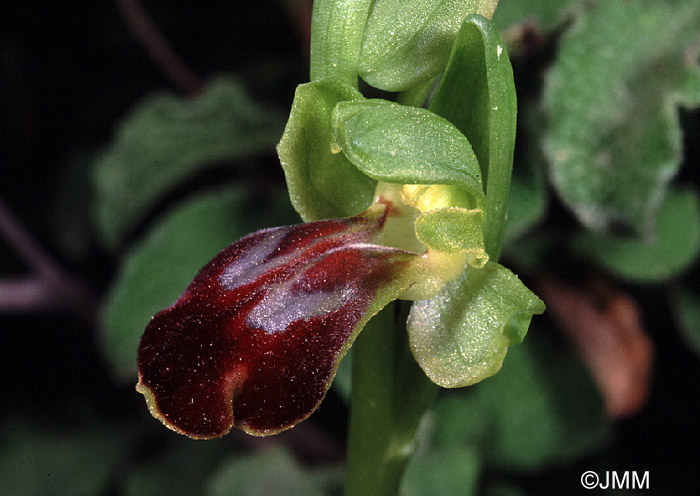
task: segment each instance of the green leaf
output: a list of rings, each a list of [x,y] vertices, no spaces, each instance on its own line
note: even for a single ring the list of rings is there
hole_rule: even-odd
[[[50,226],[56,241],[65,255],[74,258],[82,258],[88,255],[94,241],[92,225],[92,211],[93,193],[91,180],[92,167],[95,157],[95,153],[77,152],[70,158],[64,171],[58,181],[54,208],[51,209],[52,219]]]
[[[363,211],[372,201],[376,182],[361,172],[341,153],[332,153],[333,131],[331,124],[331,112],[338,102],[363,99],[362,95],[354,88],[335,79],[327,79],[298,86],[289,120],[277,149],[286,178],[292,204],[305,222],[331,218],[351,217]]]
[[[118,494],[125,496],[145,496],[202,495],[205,482],[210,474],[217,468],[222,459],[231,455],[231,445],[222,440],[211,441],[206,443],[194,443],[189,439],[182,436],[167,436],[165,441],[166,446],[160,448],[159,452],[145,459],[140,459],[137,466],[132,468],[129,473],[120,477],[123,486]]]
[[[419,451],[410,459],[405,472],[401,487],[401,495],[408,496],[463,495],[476,494],[481,466],[480,460],[475,450],[460,446],[450,446],[445,448]]]
[[[590,232],[582,233],[573,240],[573,249],[618,276],[627,280],[646,283],[657,283],[667,280],[680,274],[691,266],[697,258],[700,251],[700,203],[697,192],[690,190],[672,190],[668,194],[658,214],[652,240],[643,240],[600,235]]]
[[[530,105],[525,107],[520,113],[520,121],[523,126],[522,135],[526,144],[524,152],[514,164],[510,190],[508,200],[506,228],[504,238],[506,244],[513,242],[535,226],[544,216],[547,210],[549,198],[545,177],[546,163],[537,135],[533,130],[540,129],[543,125],[541,112]]]
[[[425,109],[404,106],[382,100],[371,100],[360,102],[341,102],[333,110],[332,119],[336,139],[346,157],[363,172],[375,179],[391,183],[408,184],[449,184],[458,186],[472,195],[478,204],[484,196],[478,162],[469,142],[460,131],[445,119]]]
[[[506,228],[504,238],[505,243],[512,243],[535,226],[546,213],[548,200],[543,170],[530,162],[516,165],[512,178],[508,200]]]
[[[110,292],[103,315],[103,345],[107,358],[116,377],[125,381],[137,380],[136,359],[137,348],[142,334],[151,317],[161,309],[173,303],[184,290],[201,267],[222,249],[248,232],[263,227],[273,221],[292,222],[291,209],[285,207],[279,201],[270,205],[261,204],[260,199],[239,189],[228,189],[195,198],[166,215],[140,243],[135,246],[122,265],[119,275]],[[284,198],[284,194],[280,192],[269,197]]]
[[[0,494],[16,496],[90,496],[110,493],[109,486],[119,472],[119,465],[126,457],[132,436],[124,430],[84,426],[78,431],[61,431],[54,426],[50,429],[21,423],[3,425],[0,448]]]
[[[573,350],[552,336],[550,331],[534,326],[524,343],[512,348],[500,372],[491,378],[463,391],[455,391],[440,399],[435,409],[435,428],[434,443],[438,446],[465,445],[478,450],[486,468],[529,471],[536,469],[569,462],[592,452],[610,439],[611,425],[605,413],[603,400],[587,370]]]
[[[423,213],[416,219],[414,225],[417,238],[427,246],[443,252],[452,253],[467,252],[469,264],[479,267],[483,266],[488,259],[484,247],[482,224],[482,210],[473,210],[457,207],[447,207]]]
[[[512,69],[505,45],[492,22],[479,15],[471,15],[466,18],[456,38],[444,76],[430,104],[430,109],[453,123],[469,140],[479,161],[485,184],[486,198],[484,217],[484,233],[487,252],[495,260],[499,258],[505,227],[507,203],[512,167],[516,127],[517,102]]]
[[[672,301],[675,309],[674,313],[678,322],[678,324],[689,346],[700,356],[700,295],[686,287],[681,287],[676,289],[673,293]]]
[[[281,134],[282,122],[279,115],[253,102],[237,82],[228,80],[216,80],[197,100],[186,100],[166,94],[154,95],[143,100],[120,127],[113,143],[94,164],[94,180],[96,191],[96,216],[99,229],[107,245],[113,247],[119,244],[123,239],[169,191],[197,173],[217,161],[242,158],[266,150],[271,150]]]
[[[205,494],[209,496],[323,496],[329,494],[331,489],[338,489],[342,484],[342,472],[339,468],[331,467],[322,469],[310,470],[302,468],[287,451],[281,448],[275,448],[257,454],[229,459],[214,473],[207,485]]]
[[[678,169],[682,158],[682,138],[677,115],[677,105],[697,105],[700,101],[700,70],[698,66],[697,43],[700,26],[700,4],[696,2],[662,2],[641,0],[633,2],[599,2],[597,7],[582,15],[562,39],[558,55],[545,80],[544,106],[549,122],[544,140],[545,152],[550,164],[551,181],[562,199],[588,228],[608,231],[612,225],[621,226],[642,235],[649,235],[671,179]]]
[[[512,485],[508,483],[497,482],[488,485],[484,491],[483,496],[528,496],[523,490],[516,486]]]
[[[404,91],[439,74],[443,70],[456,34],[463,20],[467,15],[478,13],[491,18],[498,0],[376,0],[370,13],[365,30],[360,61],[360,75],[367,83],[378,88],[389,91]]]
[[[500,3],[493,16],[493,21],[501,30],[509,28],[517,24],[535,23],[539,29],[546,31],[550,31],[561,25],[570,17],[571,17],[578,6],[583,3],[582,0],[542,0],[527,2],[512,0],[507,0]]]
[[[461,387],[476,383],[494,374],[500,369],[509,346],[521,341],[526,333],[532,315],[544,312],[544,305],[512,272],[498,264],[489,261],[483,269],[468,267],[459,279],[447,284],[435,298],[415,302],[410,312],[407,324],[411,349],[416,360],[427,375],[437,384],[443,387]]]

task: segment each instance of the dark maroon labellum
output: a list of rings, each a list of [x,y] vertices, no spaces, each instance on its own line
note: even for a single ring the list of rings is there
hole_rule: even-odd
[[[195,438],[213,438],[225,434],[234,426],[256,435],[273,434],[288,428],[309,416],[317,407],[325,395],[340,360],[366,321],[396,295],[391,283],[414,256],[398,250],[369,244],[379,232],[385,220],[385,213],[378,217],[365,214],[352,219],[326,221],[266,230],[249,235],[225,249],[203,268],[181,297],[171,306],[154,316],[143,335],[138,354],[140,380],[137,389],[145,395],[152,413],[172,429]]]

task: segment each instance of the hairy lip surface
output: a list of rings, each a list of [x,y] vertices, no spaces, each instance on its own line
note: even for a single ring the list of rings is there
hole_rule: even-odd
[[[202,269],[180,298],[170,307],[158,313],[147,326],[139,348],[138,361],[140,378],[137,389],[145,395],[151,412],[172,430],[197,438],[219,437],[235,426],[256,435],[274,434],[291,427],[311,414],[323,399],[342,357],[366,320],[390,299],[376,307],[377,296],[408,263],[412,256],[402,251],[370,244],[383,225],[384,217],[359,216],[351,219],[327,221],[266,230],[251,234],[226,248]]]

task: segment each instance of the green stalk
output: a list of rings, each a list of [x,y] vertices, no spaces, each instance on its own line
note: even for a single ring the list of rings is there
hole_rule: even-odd
[[[356,88],[358,87],[358,73],[359,61],[363,38],[368,16],[374,0],[314,0],[311,25],[310,62],[310,80],[314,81],[327,77],[336,77]]]
[[[401,479],[408,460],[415,450],[415,435],[421,419],[434,402],[438,389],[425,375],[416,363],[408,347],[404,315],[395,318],[396,304],[391,304],[370,321],[357,339],[353,346],[352,387],[345,496],[386,496],[398,494]],[[404,301],[403,306],[405,314],[409,306]]]

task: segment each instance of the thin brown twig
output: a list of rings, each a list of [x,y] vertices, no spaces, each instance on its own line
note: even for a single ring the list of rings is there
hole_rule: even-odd
[[[171,48],[166,40],[158,30],[145,10],[140,4],[138,0],[115,0],[119,7],[128,25],[137,38],[146,49],[155,62],[179,90],[191,96],[197,96],[202,91],[202,84],[198,77],[188,68]]]
[[[0,198],[0,232],[10,245],[16,248],[19,256],[23,258],[32,269],[39,274],[46,275],[55,274],[58,270],[51,258],[33,238],[29,233],[14,216],[7,207],[4,202]]]
[[[0,312],[28,312],[46,310],[67,310],[79,315],[89,321],[95,321],[98,306],[94,295],[84,284],[68,274],[58,265],[13,215],[0,198],[0,234],[29,266],[30,274],[26,276],[0,279]]]

